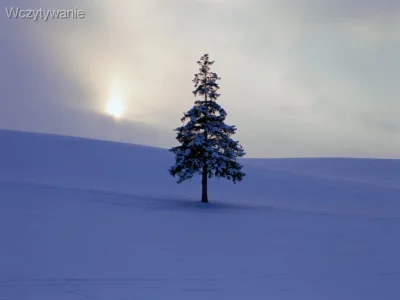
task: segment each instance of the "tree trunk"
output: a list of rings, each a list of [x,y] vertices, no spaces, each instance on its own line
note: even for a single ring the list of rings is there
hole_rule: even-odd
[[[207,166],[205,166],[203,167],[202,178],[202,200],[200,200],[204,203],[207,203],[208,201],[207,181],[208,178],[207,173]]]
[[[207,165],[205,165],[203,166],[202,179],[202,201],[203,203],[207,203],[208,202],[208,198],[207,181],[208,178],[207,173]],[[207,133],[208,132],[204,131],[204,139],[206,145],[207,137]],[[207,94],[205,94],[205,101],[207,101]],[[205,76],[205,83],[207,83],[207,79]]]

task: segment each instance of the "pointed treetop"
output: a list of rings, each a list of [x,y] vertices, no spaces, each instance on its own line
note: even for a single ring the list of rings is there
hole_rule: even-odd
[[[193,80],[196,89],[192,92],[196,96],[198,95],[202,97],[207,101],[216,101],[220,94],[216,93],[219,87],[216,81],[221,79],[216,73],[210,72],[210,66],[215,62],[209,60],[209,54],[204,54],[197,63],[200,65],[199,71],[201,71],[193,76],[196,76]]]

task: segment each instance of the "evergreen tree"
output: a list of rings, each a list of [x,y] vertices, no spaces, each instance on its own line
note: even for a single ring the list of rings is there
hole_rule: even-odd
[[[178,184],[193,177],[194,174],[202,174],[202,202],[208,202],[207,183],[207,179],[214,176],[218,178],[222,177],[231,180],[235,183],[242,180],[246,173],[241,172],[242,167],[235,159],[244,156],[245,152],[239,142],[235,141],[230,138],[236,132],[236,127],[227,125],[224,123],[227,113],[216,101],[220,95],[216,92],[220,89],[216,81],[220,79],[216,73],[210,72],[210,67],[215,62],[209,60],[208,54],[204,54],[197,63],[200,65],[200,72],[196,74],[193,81],[195,85],[194,96],[200,96],[204,100],[196,100],[193,108],[186,112],[181,120],[186,124],[175,129],[177,132],[177,139],[181,145],[170,149],[175,155],[175,165],[169,169],[170,175],[179,177]]]

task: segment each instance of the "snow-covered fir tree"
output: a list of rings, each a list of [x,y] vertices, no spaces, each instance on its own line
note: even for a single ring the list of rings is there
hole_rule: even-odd
[[[241,170],[242,166],[238,163],[236,159],[245,155],[245,153],[238,141],[234,141],[231,137],[236,132],[236,127],[227,125],[224,123],[227,113],[216,101],[220,94],[217,93],[219,89],[217,82],[220,79],[217,74],[210,71],[210,67],[215,62],[209,60],[209,54],[204,54],[197,63],[200,65],[200,72],[196,74],[193,81],[195,85],[194,96],[199,96],[203,99],[195,101],[194,107],[184,114],[184,117],[180,120],[186,124],[175,129],[177,132],[177,139],[181,145],[170,149],[175,155],[175,165],[169,169],[170,175],[179,177],[178,184],[193,177],[196,174],[202,175],[202,202],[208,202],[207,179],[214,176],[218,178],[222,177],[231,180],[235,183],[242,180],[245,175]]]

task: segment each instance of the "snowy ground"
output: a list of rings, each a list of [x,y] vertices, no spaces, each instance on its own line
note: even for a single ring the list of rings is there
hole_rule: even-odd
[[[235,185],[227,181],[212,180],[210,190],[210,205],[199,204],[200,177],[178,186],[166,171],[174,159],[167,151],[155,148],[57,136],[0,131],[0,300],[68,300],[72,299],[123,300],[210,300],[214,299],[307,300],[400,299],[400,160],[329,159],[243,160],[248,175],[243,183]]]

